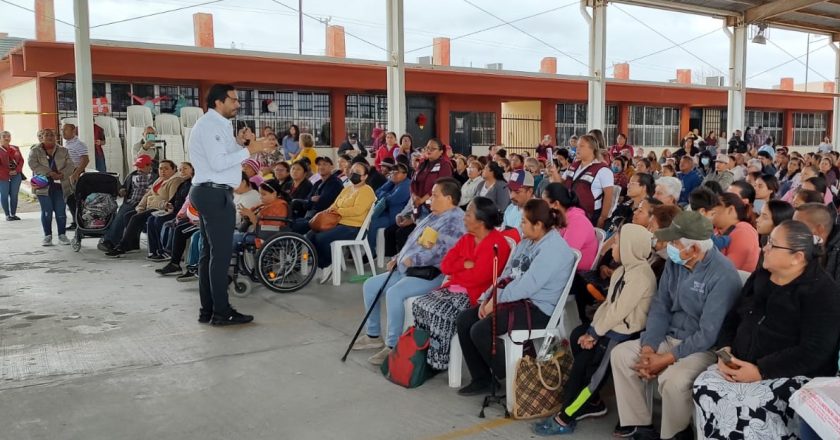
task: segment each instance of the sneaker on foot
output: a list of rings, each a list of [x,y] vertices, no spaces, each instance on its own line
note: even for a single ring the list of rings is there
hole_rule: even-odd
[[[653,427],[651,425],[643,426],[622,426],[619,421],[614,428],[613,437],[620,438],[630,438],[634,436],[641,431],[649,430],[653,430]]]
[[[367,335],[365,335],[357,339],[352,348],[352,350],[379,349],[385,346],[383,340],[380,336],[375,337],[371,337]]]
[[[125,254],[125,251],[124,251],[118,247],[117,247],[108,252],[105,253],[105,257],[106,256],[113,258],[118,258]]]
[[[181,267],[177,264],[171,263],[170,263],[163,267],[155,270],[155,272],[161,275],[169,275],[177,273],[181,274]]]
[[[320,273],[319,282],[320,284],[324,284],[327,280],[329,280],[332,273],[332,268],[333,267],[329,266],[325,268],[322,268]]]
[[[246,324],[252,322],[254,318],[252,315],[245,315],[240,313],[233,309],[231,309],[230,313],[225,316],[221,316],[215,313],[214,313],[210,322],[214,326],[226,326],[231,325]]]
[[[374,365],[379,366],[383,364],[388,357],[392,349],[388,347],[384,347],[383,349],[369,358],[368,362]]]
[[[164,261],[169,259],[159,254],[150,254],[148,255],[147,255],[146,259],[152,261]]]
[[[107,252],[112,251],[114,247],[109,241],[101,240],[97,245],[97,249],[103,252]]]
[[[11,218],[12,220],[17,221],[21,220],[21,218],[16,215],[12,215]]]
[[[67,236],[64,234],[62,234],[58,236],[58,240],[60,244],[65,245],[70,245],[71,243]]]
[[[188,270],[187,272],[180,275],[176,278],[176,281],[181,282],[190,282],[197,281],[198,277],[196,273]]]
[[[579,421],[588,418],[600,417],[606,415],[608,411],[607,407],[603,401],[593,403],[589,402],[582,406],[576,415],[575,420]]]
[[[470,396],[481,395],[490,393],[491,389],[491,385],[489,381],[483,380],[481,381],[471,381],[467,386],[463,387],[457,391],[457,394],[463,396]]]
[[[7,215],[6,217],[6,221],[12,221],[14,220],[12,216]]]
[[[48,235],[44,237],[42,242],[42,246],[52,246],[53,244],[52,239],[52,235]]]

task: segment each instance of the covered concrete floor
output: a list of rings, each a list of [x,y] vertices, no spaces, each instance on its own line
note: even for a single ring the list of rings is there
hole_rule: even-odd
[[[67,246],[42,247],[38,213],[25,213],[22,221],[0,223],[0,438],[13,440],[38,439],[422,439],[434,438],[511,439],[534,438],[528,423],[503,419],[498,411],[489,411],[487,420],[477,418],[481,398],[463,398],[447,387],[445,374],[434,378],[418,389],[408,390],[387,382],[365,359],[372,353],[353,353],[345,364],[338,360],[363,314],[360,285],[347,283],[338,288],[313,284],[292,295],[279,295],[260,288],[245,299],[233,299],[238,310],[256,315],[255,324],[233,328],[215,328],[197,323],[197,286],[157,276],[142,253],[129,254],[127,258],[111,260],[95,249],[97,239],[84,239],[82,252],[76,254]],[[609,416],[581,423],[574,439],[608,439],[617,419],[611,396]]]

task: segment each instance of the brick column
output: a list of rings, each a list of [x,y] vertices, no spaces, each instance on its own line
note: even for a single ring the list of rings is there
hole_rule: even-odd
[[[209,48],[215,48],[214,40],[213,19],[212,14],[204,13],[193,13],[194,37],[194,43],[196,47]]]
[[[545,134],[551,135],[553,141],[556,145],[556,104],[555,100],[543,99],[541,101],[541,126],[540,141]]]
[[[545,57],[541,60],[540,69],[540,73],[557,74],[557,57]]]
[[[688,105],[682,105],[680,112],[680,134],[679,132],[680,139],[688,133],[690,129],[690,115],[691,107]]]
[[[450,39],[445,37],[439,37],[433,39],[433,64],[441,66],[450,66]]]
[[[622,63],[614,65],[613,77],[616,79],[625,80],[630,80],[630,67],[629,63]]]
[[[326,29],[326,40],[325,55],[331,57],[346,58],[345,35],[345,31],[343,26],[331,25]]]
[[[627,136],[629,136],[630,105],[627,103],[620,103],[618,106],[618,114],[617,133],[623,133]],[[630,143],[629,137],[627,142]],[[615,140],[610,140],[611,142]]]
[[[794,78],[790,77],[784,77],[786,78],[781,78],[780,83],[780,90],[793,91],[795,87],[794,80]]]
[[[34,5],[35,17],[36,39],[40,41],[56,41],[54,0],[36,0]]]
[[[344,140],[346,136],[346,92],[333,90],[330,94],[331,137],[331,142],[333,147],[337,148]]]
[[[682,84],[692,84],[692,73],[691,69],[677,69],[676,74],[677,83]]]

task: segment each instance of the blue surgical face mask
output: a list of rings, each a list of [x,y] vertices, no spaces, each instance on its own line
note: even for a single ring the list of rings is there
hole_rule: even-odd
[[[620,173],[621,171],[621,169],[617,166],[612,166],[611,169],[613,172],[614,173]]]
[[[710,159],[705,157],[701,159],[701,163],[705,166],[708,166],[710,162]]]
[[[687,260],[683,259],[680,254],[680,250],[671,244],[669,243],[666,248],[667,250],[667,254],[671,261],[679,265],[685,265],[687,262]]]

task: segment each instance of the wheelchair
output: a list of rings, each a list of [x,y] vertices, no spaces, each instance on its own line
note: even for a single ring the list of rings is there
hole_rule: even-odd
[[[258,224],[254,232],[246,232],[240,245],[235,249],[231,264],[228,289],[229,294],[242,298],[250,294],[253,283],[260,283],[272,291],[279,293],[292,293],[304,287],[314,278],[317,266],[317,256],[313,245],[302,235],[288,230],[270,226],[261,228]],[[291,218],[265,217],[263,220],[291,223]]]

